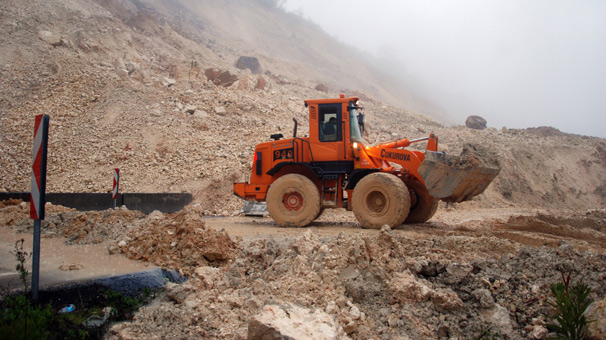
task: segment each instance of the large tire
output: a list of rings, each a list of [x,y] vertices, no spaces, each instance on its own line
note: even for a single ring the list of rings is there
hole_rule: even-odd
[[[370,174],[365,177],[358,182],[354,189],[352,200],[352,208],[355,216],[360,223],[365,227],[374,229],[378,229],[385,225],[392,227],[396,227],[402,224],[409,212],[410,206],[410,197],[408,189],[402,180],[391,174],[378,172]]]
[[[320,195],[317,187],[311,180],[304,176],[297,174],[289,174],[281,177],[271,184],[266,197],[267,209],[271,217],[280,225],[286,227],[302,227],[307,225],[315,219],[320,214]]]
[[[412,205],[409,213],[404,223],[423,223],[429,220],[436,213],[438,206],[438,200],[429,194],[425,186],[418,180],[405,181],[405,183],[410,192],[411,197]]]

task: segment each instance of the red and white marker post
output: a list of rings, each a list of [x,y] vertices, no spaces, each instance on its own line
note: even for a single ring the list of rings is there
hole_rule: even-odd
[[[115,168],[113,174],[113,187],[112,194],[113,204],[113,208],[116,208],[117,204],[117,197],[119,189],[119,175],[120,171],[119,168]]]
[[[40,253],[40,225],[45,216],[45,206],[47,155],[47,151],[49,124],[50,116],[41,114],[35,117],[33,155],[30,206],[30,216],[34,221],[33,248],[32,271],[32,297],[33,301],[38,301],[39,277]]]

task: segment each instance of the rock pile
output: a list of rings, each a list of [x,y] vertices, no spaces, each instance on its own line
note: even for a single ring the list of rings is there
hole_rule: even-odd
[[[550,312],[547,302],[550,283],[557,282],[562,271],[572,271],[577,281],[584,272],[583,280],[592,287],[592,299],[606,294],[606,287],[601,283],[606,274],[606,256],[590,252],[580,252],[565,244],[555,249],[537,248],[522,248],[516,253],[499,257],[471,256],[456,260],[462,253],[471,254],[441,245],[442,240],[435,238],[417,242],[386,230],[377,236],[351,237],[340,236],[335,239],[322,239],[309,232],[291,242],[281,245],[270,239],[253,242],[232,262],[222,268],[200,267],[195,270],[192,279],[181,285],[171,284],[167,286],[167,299],[141,310],[133,322],[114,326],[111,331],[116,338],[159,336],[199,336],[207,338],[246,338],[260,333],[288,335],[295,339],[304,339],[311,324],[326,326],[331,338],[342,338],[340,328],[349,337],[357,339],[375,338],[432,339],[472,339],[488,329],[509,339],[543,338],[546,319]],[[302,317],[300,333],[291,333],[291,322]],[[462,238],[447,241],[462,247],[466,240]],[[274,312],[272,322],[264,315]],[[465,247],[473,248],[478,245],[470,244]]]
[[[203,265],[220,264],[232,261],[241,246],[223,231],[206,228],[202,209],[198,206],[189,206],[181,211],[170,214],[164,214],[156,211],[146,216],[138,211],[133,211],[123,208],[101,211],[80,212],[73,209],[47,204],[46,217],[42,222],[41,229],[44,236],[61,236],[66,238],[68,244],[89,244],[108,243],[108,250],[110,254],[122,253],[132,259],[147,261],[166,268],[177,269],[183,275],[191,275],[195,269]],[[29,215],[29,203],[13,200],[0,207],[0,222],[7,227],[12,227],[22,232],[31,232],[32,224]]]
[[[132,259],[148,261],[165,268],[177,268],[181,275],[192,275],[195,269],[205,264],[216,265],[232,261],[238,251],[239,245],[224,232],[206,228],[202,215],[202,211],[196,207],[187,207],[182,211],[167,215],[156,211],[132,226],[125,237],[111,243],[108,248],[110,252],[121,252]]]
[[[63,207],[47,205],[47,217],[42,227],[44,237],[59,235],[67,237],[67,242],[80,244],[109,242],[108,250],[177,270],[191,278],[183,284],[166,284],[166,297],[140,310],[132,322],[113,326],[111,333],[118,339],[149,337],[247,338],[266,331],[302,339],[321,327],[330,338],[392,338],[465,339],[477,337],[486,329],[511,339],[544,338],[551,311],[548,304],[550,284],[558,282],[562,273],[572,272],[573,283],[581,279],[591,287],[591,300],[600,301],[606,293],[606,257],[603,252],[605,211],[597,210],[561,218],[553,215],[513,216],[500,222],[486,221],[488,230],[468,237],[473,224],[443,227],[427,233],[403,232],[386,228],[377,233],[352,233],[321,237],[310,229],[291,240],[267,238],[244,241],[208,227],[199,206],[191,206],[180,212],[169,214],[155,212],[147,216],[123,208],[97,212],[79,212]],[[0,211],[0,225],[22,231],[32,229],[27,204],[19,201],[3,202]],[[605,312],[601,301],[591,308],[592,316]],[[562,242],[563,236],[575,234],[575,241],[571,244]],[[269,321],[265,314],[273,311],[282,316]],[[540,239],[521,232],[528,229],[535,230]],[[549,247],[528,247],[523,244],[543,244]],[[296,323],[300,332],[291,333]],[[598,333],[602,323],[594,323]]]

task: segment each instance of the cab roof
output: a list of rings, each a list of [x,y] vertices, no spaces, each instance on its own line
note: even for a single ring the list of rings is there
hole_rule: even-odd
[[[349,103],[350,101],[357,102],[359,99],[359,97],[343,97],[345,96],[338,98],[316,99],[308,99],[304,101],[306,107],[307,106],[315,104],[324,104],[345,103]]]

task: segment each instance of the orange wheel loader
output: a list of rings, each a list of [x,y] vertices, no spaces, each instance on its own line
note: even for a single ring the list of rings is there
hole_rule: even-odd
[[[358,122],[359,98],[341,95],[340,98],[305,100],[305,105],[309,111],[309,137],[296,137],[297,121],[295,120],[293,137],[285,139],[282,134],[270,135],[271,141],[262,143],[256,146],[253,157],[252,173],[248,182],[234,183],[234,194],[246,200],[266,203],[269,214],[280,225],[290,227],[301,227],[307,225],[320,216],[324,208],[344,208],[352,211],[363,227],[378,229],[385,225],[395,227],[405,223],[421,223],[430,219],[436,211],[439,199],[451,202],[458,202],[467,200],[481,193],[499,172],[498,168],[477,167],[461,169],[448,165],[446,154],[438,152],[438,137],[432,134],[427,137],[411,140],[405,138],[373,146],[365,146]],[[414,143],[427,142],[425,152],[404,149]]]

